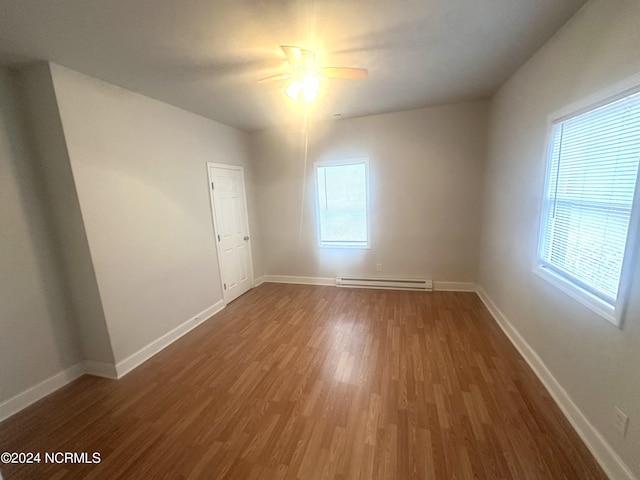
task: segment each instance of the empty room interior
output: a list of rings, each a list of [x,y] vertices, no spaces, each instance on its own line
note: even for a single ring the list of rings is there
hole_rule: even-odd
[[[0,479],[591,479],[640,480],[640,191],[640,3],[636,0],[362,0],[156,1],[0,0]]]

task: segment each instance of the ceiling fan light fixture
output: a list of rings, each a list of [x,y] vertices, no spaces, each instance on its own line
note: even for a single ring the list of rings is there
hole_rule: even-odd
[[[303,82],[303,86],[305,91],[314,91],[317,93],[319,89],[320,83],[320,79],[317,77],[312,75],[308,75],[304,77]]]
[[[307,75],[301,80],[295,80],[285,89],[285,93],[293,100],[298,101],[301,91],[306,102],[310,102],[316,99],[317,97],[320,85],[320,80],[318,77],[311,75]]]
[[[285,93],[293,100],[296,101],[298,98],[303,85],[300,81],[296,80],[295,80],[285,89]]]
[[[310,102],[312,102],[317,97],[318,93],[318,92],[313,90],[309,90],[305,89],[303,93],[304,93],[304,98],[307,103]]]
[[[357,80],[366,78],[368,74],[367,69],[362,68],[340,67],[319,67],[316,65],[314,52],[291,45],[281,45],[280,47],[289,62],[290,72],[265,78],[258,82],[263,82],[275,80],[281,80],[294,79],[284,91],[293,100],[297,102],[302,92],[306,104],[316,99],[318,95],[320,86],[320,80],[324,78],[332,78],[350,80]]]
[[[310,102],[314,100],[317,96],[319,90],[320,82],[319,78],[312,76],[306,76],[303,80],[303,91],[304,97],[306,102]]]

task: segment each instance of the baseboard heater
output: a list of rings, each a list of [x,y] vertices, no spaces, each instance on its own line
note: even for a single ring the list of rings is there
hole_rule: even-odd
[[[348,277],[344,276],[336,278],[336,286],[340,287],[363,288],[386,289],[404,290],[433,291],[433,284],[432,280],[426,279],[410,279],[388,278],[364,277]]]

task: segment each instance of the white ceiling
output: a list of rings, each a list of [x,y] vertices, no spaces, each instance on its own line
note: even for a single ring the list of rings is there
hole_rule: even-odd
[[[287,64],[278,45],[292,44],[317,51],[321,66],[367,67],[370,76],[362,81],[325,80],[313,108],[314,118],[329,118],[335,113],[351,117],[489,97],[583,4],[584,0],[73,0],[0,0],[0,64],[11,65],[34,60],[48,60],[247,131],[288,123],[301,108],[284,95],[285,82],[255,83],[259,79],[286,71]]]

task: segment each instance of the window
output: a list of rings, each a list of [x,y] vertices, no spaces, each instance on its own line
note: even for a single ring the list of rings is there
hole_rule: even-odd
[[[549,142],[548,161],[538,253],[537,272],[592,309],[614,323],[619,325],[624,305],[627,273],[632,246],[630,240],[637,228],[637,212],[632,216],[640,156],[640,92],[636,92],[560,119],[553,123]]]
[[[319,238],[320,246],[329,247],[350,247],[369,248],[368,158],[335,162],[319,162],[315,163]]]

